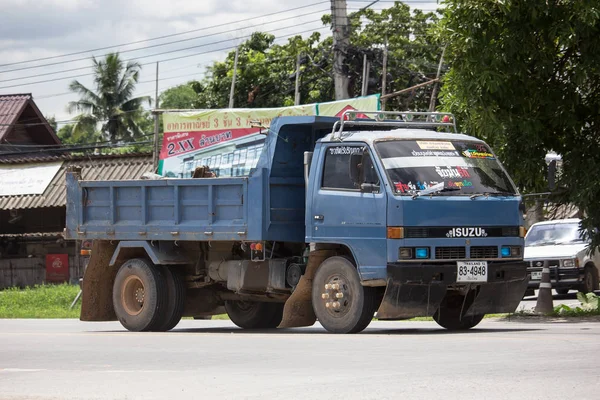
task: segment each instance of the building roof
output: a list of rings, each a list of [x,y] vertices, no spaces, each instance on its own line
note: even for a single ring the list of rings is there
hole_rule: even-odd
[[[0,95],[0,142],[5,141],[8,136],[14,131],[17,126],[36,129],[47,134],[56,145],[61,143],[54,131],[40,111],[34,101],[31,94],[26,94],[20,94]],[[23,121],[18,121],[27,109],[28,117]]]
[[[23,209],[54,207],[61,207],[66,206],[66,193],[65,184],[67,168],[72,165],[82,166],[82,180],[111,180],[115,179],[124,180],[139,179],[144,173],[153,171],[153,165],[152,154],[146,154],[98,156],[91,155],[84,158],[77,158],[65,159],[62,165],[42,195],[24,195],[0,196],[0,210]]]

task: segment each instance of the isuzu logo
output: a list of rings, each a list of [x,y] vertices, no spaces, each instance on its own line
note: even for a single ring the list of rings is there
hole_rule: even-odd
[[[468,227],[463,227],[459,228],[452,228],[446,233],[446,237],[452,238],[471,237],[487,237],[488,235],[484,228]]]

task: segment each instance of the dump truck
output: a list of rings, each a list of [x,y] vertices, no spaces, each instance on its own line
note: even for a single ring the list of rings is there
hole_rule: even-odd
[[[317,321],[331,333],[356,333],[365,329],[373,319],[398,320],[429,316],[447,330],[464,330],[476,326],[486,314],[514,312],[528,285],[527,269],[523,259],[523,206],[519,192],[492,149],[484,141],[458,132],[452,114],[379,111],[375,113],[349,110],[339,117],[277,117],[264,132],[264,144],[256,165],[244,175],[224,177],[210,172],[191,178],[84,181],[78,168],[69,169],[66,179],[67,194],[66,239],[93,240],[91,256],[83,278],[81,321],[118,321],[129,331],[166,331],[175,327],[183,316],[202,318],[226,312],[234,324],[245,329],[267,329],[312,326]]]

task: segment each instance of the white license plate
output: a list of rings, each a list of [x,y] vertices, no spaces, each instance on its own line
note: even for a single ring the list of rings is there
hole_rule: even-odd
[[[531,274],[531,279],[534,280],[541,280],[542,274],[542,272],[540,271],[532,271]]]
[[[457,261],[457,282],[487,282],[488,270],[487,261]]]

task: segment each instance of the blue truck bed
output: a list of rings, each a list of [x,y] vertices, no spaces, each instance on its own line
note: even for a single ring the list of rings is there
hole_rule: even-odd
[[[274,120],[270,130],[277,133],[267,135],[264,148],[255,170],[245,177],[180,179],[83,181],[78,179],[77,174],[67,173],[67,198],[66,239],[124,240],[171,240],[194,241],[227,240],[259,240],[305,242],[305,187],[303,175],[303,153],[312,149],[317,138],[329,132],[336,118],[318,117],[288,117]]]

